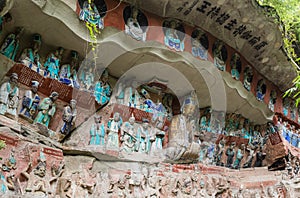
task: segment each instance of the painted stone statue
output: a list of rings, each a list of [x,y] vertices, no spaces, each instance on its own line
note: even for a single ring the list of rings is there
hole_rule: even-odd
[[[129,118],[129,121],[124,123],[123,128],[122,126],[121,137],[121,147],[120,151],[124,151],[127,153],[131,153],[134,151],[134,147],[136,143],[137,140],[135,136],[136,133],[135,118],[133,115]]]
[[[274,106],[276,102],[277,98],[277,94],[275,90],[272,90],[270,94],[269,104],[268,105],[269,109],[273,111],[274,113]]]
[[[44,66],[46,69],[48,74],[47,75],[51,78],[55,79],[59,79],[59,75],[60,63],[64,49],[61,47],[60,47],[54,52],[56,53],[51,53],[48,55],[45,63]]]
[[[240,76],[241,68],[241,63],[242,65],[240,57],[236,52],[232,57],[230,62],[231,70],[231,74],[234,79],[239,80]]]
[[[23,27],[19,27],[15,30],[17,31],[14,33],[9,34],[4,41],[0,49],[0,53],[7,57],[8,58],[14,61],[15,59],[15,57],[19,49],[19,38],[21,35],[24,29]]]
[[[249,67],[251,66],[247,66],[244,71],[244,79],[243,83],[244,87],[247,91],[250,91],[251,89],[251,85],[253,77],[253,73],[251,68]]]
[[[83,88],[87,90],[92,90],[94,87],[94,79],[93,68],[91,67],[87,68],[89,69],[85,68],[84,68],[82,72],[80,74],[80,78],[82,85]]]
[[[97,145],[104,146],[105,144],[105,135],[106,135],[104,123],[103,125],[102,120],[102,116],[98,115],[97,114],[94,118],[94,122],[91,127],[90,130],[90,140],[89,145]]]
[[[80,88],[80,86],[78,80],[77,74],[78,62],[78,52],[72,50],[71,53],[71,60],[70,64],[65,64],[61,66],[59,77],[61,82],[65,84],[76,88]]]
[[[123,14],[125,25],[125,33],[129,35],[133,38],[139,41],[146,41],[146,36],[148,28],[148,21],[146,17],[143,12],[140,11],[137,7],[133,6],[128,6],[124,8]]]
[[[260,80],[259,80],[257,85],[256,92],[256,97],[258,101],[263,101],[265,96],[266,90],[266,86],[263,79],[262,79]]]
[[[141,105],[143,104],[140,104],[141,97],[136,88],[138,87],[138,85],[137,81],[132,81],[127,83],[130,84],[125,88],[124,93],[124,105],[128,105],[127,106],[141,109]]]
[[[136,137],[138,142],[137,143],[135,149],[137,151],[141,153],[146,153],[148,154],[150,152],[151,148],[150,136],[152,131],[149,125],[149,120],[144,118],[142,121],[143,123],[141,124],[143,125],[138,128]]]
[[[99,81],[97,81],[95,85],[94,92],[95,99],[98,104],[103,105],[109,102],[111,94],[111,87],[108,82],[109,76],[107,69],[106,71],[105,69]]]
[[[231,144],[227,149],[225,155],[226,153],[227,158],[226,167],[227,167],[231,168],[232,166],[235,153],[234,149],[235,145],[235,143],[231,143]]]
[[[24,49],[21,55],[20,60],[21,63],[27,66],[31,69],[39,73],[41,68],[40,57],[38,53],[38,52],[41,47],[41,35],[39,34],[34,34],[33,37],[33,47]]]
[[[65,136],[69,134],[74,126],[75,126],[75,122],[77,117],[77,111],[76,107],[77,101],[74,99],[73,98],[70,102],[70,104],[65,107],[64,107],[62,119],[63,119],[64,123],[61,129],[60,130],[61,134],[65,135]]]
[[[50,96],[42,100],[41,104],[39,104],[38,109],[38,113],[34,121],[34,123],[39,123],[44,125],[47,127],[48,127],[51,119],[54,115],[56,111],[56,106],[55,102],[58,98],[58,93],[56,92],[52,92]]]
[[[106,147],[109,148],[114,149],[118,149],[119,147],[119,132],[121,128],[122,122],[123,122],[121,117],[120,114],[121,113],[115,112],[112,120],[111,118],[107,124],[108,131],[107,142]]]
[[[207,60],[208,56],[208,50],[209,42],[207,36],[202,30],[198,29],[197,29],[193,31],[191,36],[192,38],[192,52],[193,56],[198,57],[204,60]]]
[[[0,88],[0,114],[3,115],[6,113],[10,114],[11,115],[16,116],[19,97],[18,79],[18,75],[16,73],[12,73],[8,82],[3,83]]]
[[[284,98],[283,101],[283,114],[284,116],[288,116],[290,107],[290,104],[291,102],[289,98]]]
[[[223,71],[227,68],[226,67],[227,51],[225,46],[223,42],[219,40],[218,40],[214,43],[213,48],[214,64],[219,70]]]
[[[184,39],[185,33],[183,25],[180,22],[176,20],[172,19],[173,20],[168,20],[164,21],[163,26],[165,36],[164,37],[164,44],[168,47],[175,50],[176,51],[183,51],[184,49]]]
[[[240,168],[240,164],[245,154],[245,145],[243,144],[241,144],[239,149],[238,149],[236,154],[236,158],[233,165],[233,168],[238,169]]]
[[[196,142],[193,141],[195,130],[198,128],[195,123],[199,123],[194,119],[198,117],[197,113],[198,102],[197,97],[194,91],[184,99],[181,109],[182,114],[173,117],[170,131],[169,142],[168,147],[165,154],[168,159],[173,161],[184,160],[190,161],[191,160],[198,160],[200,151],[200,145]]]
[[[79,18],[80,20],[85,22],[91,26],[95,26],[98,29],[103,29],[104,27],[104,19],[103,19],[106,13],[107,7],[106,9],[105,1],[99,1],[89,0],[85,0],[82,6],[80,7],[82,8],[79,14]]]
[[[40,98],[37,92],[38,90],[39,82],[35,81],[32,81],[31,88],[31,90],[27,90],[24,95],[22,103],[22,107],[19,115],[23,115],[22,116],[27,118],[31,121],[33,121],[35,117],[38,107],[40,100]]]

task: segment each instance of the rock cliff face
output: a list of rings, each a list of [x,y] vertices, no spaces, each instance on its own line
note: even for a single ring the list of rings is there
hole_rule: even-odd
[[[139,155],[135,155],[136,160],[130,158],[113,156],[108,153],[100,155],[101,151],[93,151],[89,150],[83,151],[61,148],[47,146],[52,142],[34,132],[25,132],[23,128],[17,133],[6,127],[1,127],[1,131],[0,138],[6,141],[6,145],[5,149],[1,151],[2,163],[1,178],[1,194],[7,197],[110,197],[173,197],[214,197],[218,194],[226,194],[230,197],[241,195],[252,195],[256,194],[265,195],[265,197],[273,197],[272,192],[277,197],[280,193],[286,197],[292,197],[293,189],[297,188],[296,184],[289,182],[285,183],[281,183],[282,178],[280,172],[270,172],[265,168],[261,168],[238,170],[231,170],[226,168],[211,166],[206,166],[200,163],[194,164],[179,164],[159,163],[147,158],[142,159]],[[23,136],[25,133],[27,137]]]
[[[138,2],[127,0],[128,4],[111,1],[96,0],[93,6],[81,0],[19,0],[10,10],[14,21],[4,24],[3,44],[0,49],[0,138],[6,145],[0,152],[0,197],[60,197],[64,198],[91,197],[249,197],[298,197],[298,179],[299,165],[297,160],[288,166],[293,161],[286,155],[298,156],[299,150],[281,137],[281,132],[269,123],[275,111],[281,111],[282,103],[271,101],[271,89],[287,88],[295,74],[293,69],[287,62],[282,52],[278,52],[282,42],[277,27],[256,8],[252,1],[245,2],[220,0],[186,2],[157,0]],[[24,39],[20,39],[17,31],[13,30],[17,26],[25,26]],[[267,167],[276,164],[287,170],[270,172]],[[102,34],[93,39],[94,28]],[[70,60],[66,60],[65,54],[70,55]],[[33,43],[29,45],[29,36]]]

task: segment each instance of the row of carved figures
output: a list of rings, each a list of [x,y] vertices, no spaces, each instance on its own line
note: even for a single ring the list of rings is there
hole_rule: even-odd
[[[92,164],[80,164],[80,171],[65,169],[64,161],[53,163],[50,167],[43,153],[42,152],[35,166],[30,162],[21,170],[20,174],[14,175],[19,165],[18,160],[14,156],[14,150],[12,150],[10,156],[2,165],[0,172],[0,195],[13,195],[24,196],[24,195],[53,197],[58,196],[63,198],[88,197],[102,197],[106,196],[117,197],[138,197],[143,198],[166,197],[201,197],[205,198],[224,197],[246,197],[250,195],[257,197],[277,197],[282,196],[282,187],[275,188],[275,186],[264,187],[262,184],[260,188],[252,189],[244,189],[242,184],[238,182],[239,186],[232,186],[230,180],[224,176],[218,175],[203,174],[198,171],[186,171],[177,173],[172,171],[160,171],[164,168],[142,166],[137,170],[110,170],[94,172]]]
[[[162,130],[163,124],[162,116],[158,118],[155,123],[155,127],[153,127],[149,124],[149,120],[144,118],[141,124],[136,123],[133,114],[129,119],[129,120],[123,123],[123,121],[118,112],[114,112],[113,118],[109,120],[106,127],[101,121],[102,117],[97,115],[94,118],[95,123],[91,125],[90,132],[90,138],[89,145],[93,145],[106,146],[107,149],[120,150],[120,152],[131,153],[136,152],[149,154],[162,150],[165,133],[166,132]]]

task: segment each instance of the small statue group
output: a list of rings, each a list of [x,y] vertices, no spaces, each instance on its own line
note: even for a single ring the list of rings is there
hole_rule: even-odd
[[[90,138],[89,145],[93,145],[106,146],[107,149],[118,150],[125,153],[130,154],[134,152],[144,153],[148,154],[157,150],[161,150],[165,133],[161,128],[157,127],[154,131],[149,124],[149,119],[143,119],[141,125],[136,123],[133,114],[124,124],[119,112],[115,112],[112,118],[107,122],[107,129],[102,121],[102,117],[97,114],[94,118],[94,122],[90,129]]]

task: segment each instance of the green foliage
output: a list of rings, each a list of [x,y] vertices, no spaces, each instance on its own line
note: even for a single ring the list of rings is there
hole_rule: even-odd
[[[91,47],[93,54],[93,58],[96,64],[97,53],[96,51],[97,45],[97,35],[100,34],[100,30],[97,28],[96,24],[91,23],[87,21],[85,23],[87,28],[89,31],[90,36],[91,40],[91,42],[89,42],[89,44]],[[92,11],[92,6],[89,6],[90,11],[92,12],[93,10]],[[90,0],[88,0],[88,3],[90,4],[93,2]]]
[[[293,58],[299,65],[300,61],[300,56],[299,52],[300,42],[300,4],[299,0],[256,0],[264,9],[266,14],[274,18],[278,24],[281,30],[283,35],[284,47],[291,58]]]
[[[2,140],[0,140],[0,149],[1,151],[4,147],[5,148],[6,145],[4,141]]]
[[[0,140],[0,150],[1,150],[6,147],[6,145],[4,141],[2,140]],[[1,156],[0,159],[1,160],[2,160]]]

